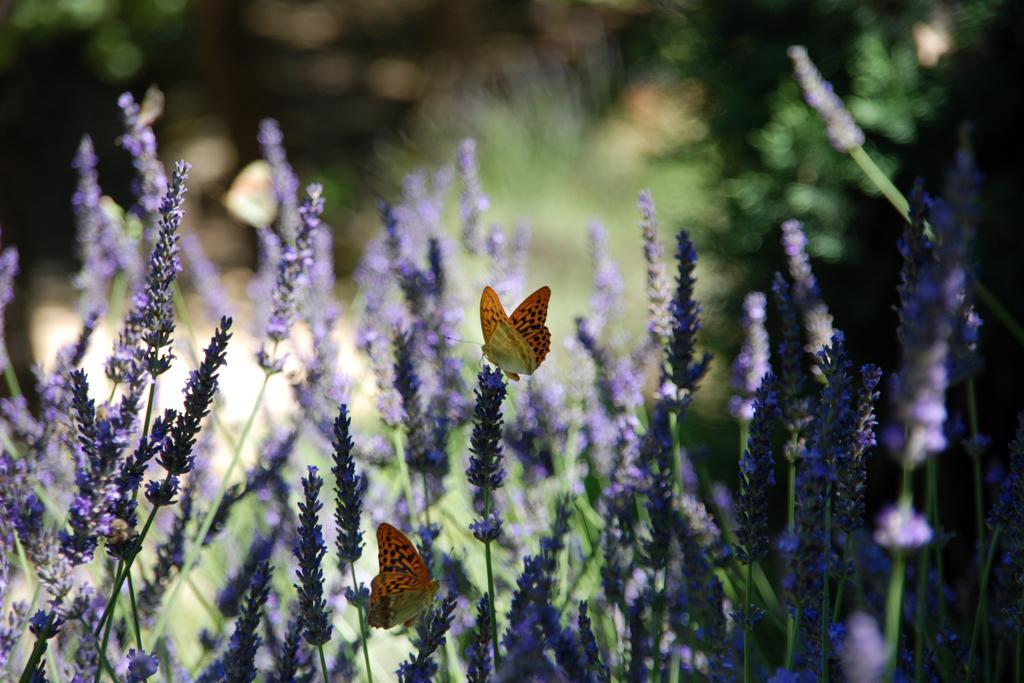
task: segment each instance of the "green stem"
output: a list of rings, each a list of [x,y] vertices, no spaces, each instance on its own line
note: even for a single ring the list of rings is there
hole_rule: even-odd
[[[185,561],[161,611],[153,632],[153,643],[157,642],[163,634],[173,605],[182,586],[196,564],[204,546],[204,541],[213,523],[219,508],[226,494],[231,477],[239,463],[243,447],[251,431],[263,399],[271,373],[265,373],[263,381],[258,392],[252,408],[233,451],[232,458],[223,476],[211,506],[203,518],[186,554]],[[276,355],[276,344],[271,354]]]
[[[324,683],[330,683],[325,657],[323,649],[323,644],[319,644],[318,647],[319,658],[321,665],[322,672]]]
[[[370,661],[368,650],[367,635],[367,630],[362,603],[358,603],[357,607],[360,631],[365,667],[368,683],[373,683],[372,671]],[[354,563],[350,563],[350,570],[353,587],[353,591],[357,591],[358,583],[355,572]]]
[[[838,581],[834,606],[832,614],[832,623],[840,621],[843,601],[846,575],[845,569],[841,574]],[[850,558],[852,542],[852,535],[847,532],[844,544],[843,557],[843,562],[844,568],[850,564]]]
[[[848,151],[851,157],[881,193],[900,214],[907,221],[909,216],[909,203],[888,177],[867,154],[862,147],[858,146]]]
[[[3,372],[7,387],[12,397],[19,398],[23,395],[8,352],[5,344],[1,342],[3,349],[3,353],[9,359],[5,366]]]
[[[937,535],[941,527],[941,521],[939,516],[938,491],[938,463],[933,457],[926,465],[926,513],[933,529]],[[938,586],[944,587],[944,563],[941,543],[937,542],[933,544],[935,562]],[[938,603],[939,615],[939,629],[944,628],[946,619],[946,601],[940,588]]]
[[[423,472],[422,477],[422,484],[424,499],[424,516],[426,525],[430,526],[430,501],[428,481],[426,472]]]
[[[751,605],[751,596],[752,570],[753,560],[746,567],[746,582],[744,600],[744,620],[743,627],[744,635],[743,646],[744,668],[744,683],[751,683],[752,660],[751,653],[753,645],[751,641],[752,634]]]
[[[487,606],[490,610],[490,645],[494,654],[496,672],[502,663],[502,655],[498,648],[498,615],[495,611],[495,576],[494,572],[490,566],[490,542],[486,540],[483,544],[483,557],[487,564]]]
[[[893,552],[893,560],[886,602],[886,610],[885,633],[888,652],[888,661],[886,669],[886,679],[890,682],[894,680],[898,649],[904,585],[906,557],[903,548],[895,548]],[[901,481],[901,489],[897,506],[908,509],[912,507],[912,471],[910,466],[904,466]]]
[[[971,635],[966,666],[966,675],[968,680],[972,676],[977,642],[982,625],[981,612],[982,605],[980,599],[977,606]],[[987,586],[994,557],[998,538],[1002,528],[996,526],[989,541],[989,546],[982,571],[979,590],[983,596],[987,591]]]
[[[905,569],[905,555],[901,549],[895,549],[886,604],[886,623],[885,632],[889,658],[886,670],[886,676],[889,681],[894,680],[894,676],[897,658],[901,608]]]
[[[395,456],[399,469],[399,478],[406,500],[408,510],[411,519],[415,509],[413,490],[410,473],[404,455],[404,446],[401,433],[398,428],[391,429],[392,441],[395,451]]]
[[[914,662],[915,666],[914,677],[915,683],[921,683],[923,676],[925,614],[927,582],[930,556],[928,552],[922,552],[918,560],[916,598],[914,649]],[[942,600],[942,588],[940,583],[938,599]],[[929,466],[934,461],[929,461]]]
[[[140,653],[144,651],[142,641],[140,625],[132,576],[130,570],[127,573],[127,579],[132,617],[137,649]]]
[[[38,669],[42,655],[46,652],[48,644],[48,640],[41,635],[36,638],[32,651],[19,679],[19,683],[28,683],[32,678],[33,673]]]
[[[989,310],[992,314],[1011,334],[1020,345],[1024,346],[1024,328],[1019,324],[1015,318],[995,296],[980,280],[975,277],[972,281],[974,285],[974,290],[978,298]]]
[[[796,631],[802,615],[802,609],[798,606],[795,610],[793,615],[789,619],[785,656],[785,669],[792,669],[795,651]]]

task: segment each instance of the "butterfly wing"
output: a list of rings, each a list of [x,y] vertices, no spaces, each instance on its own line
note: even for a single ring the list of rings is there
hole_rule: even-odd
[[[413,622],[432,602],[437,586],[437,582],[430,582],[425,588],[418,578],[406,572],[388,572],[379,574],[372,580],[368,623],[371,627],[388,629],[400,623]]]
[[[522,337],[533,351],[535,358],[534,369],[539,366],[549,352],[551,339],[550,331],[545,325],[550,297],[550,288],[545,286],[538,289],[520,304],[509,318],[510,324]]]
[[[494,289],[489,286],[485,286],[481,297],[480,306],[480,315],[482,332],[485,344],[489,342],[496,328],[502,322],[508,321],[508,317]]]
[[[397,572],[402,572],[412,575],[419,583],[420,587],[428,587],[431,581],[429,570],[413,544],[400,530],[387,523],[383,523],[378,526],[377,532],[379,567],[380,575]]]

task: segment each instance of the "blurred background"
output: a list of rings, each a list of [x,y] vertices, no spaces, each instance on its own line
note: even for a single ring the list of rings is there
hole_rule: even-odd
[[[593,278],[587,254],[586,221],[601,219],[626,283],[624,324],[639,335],[645,306],[636,196],[643,187],[652,189],[665,242],[682,226],[692,232],[700,257],[698,296],[705,307],[702,341],[717,357],[689,424],[693,440],[711,445],[712,466],[727,481],[735,476],[736,428],[725,410],[730,364],[740,342],[738,323],[741,298],[750,289],[767,291],[773,271],[784,269],[778,224],[791,216],[805,221],[813,263],[837,326],[845,330],[856,361],[897,367],[894,305],[901,220],[848,158],[834,151],[791,77],[786,46],[803,43],[867,134],[866,149],[905,193],[918,175],[938,194],[965,125],[983,174],[984,218],[974,256],[985,283],[1022,321],[1020,211],[1024,53],[1024,4],[1010,1],[912,2],[845,0],[670,1],[280,0],[0,0],[0,217],[3,245],[16,244],[22,258],[15,299],[7,311],[6,340],[23,387],[30,387],[32,363],[50,364],[55,347],[77,333],[76,295],[69,282],[78,265],[70,200],[77,179],[70,163],[83,133],[95,141],[103,191],[123,206],[130,204],[131,160],[114,142],[121,132],[117,97],[128,90],[139,100],[152,83],[165,91],[164,113],[155,126],[165,164],[182,157],[193,164],[186,221],[240,297],[256,260],[256,233],[226,212],[222,199],[241,168],[258,157],[257,123],[268,115],[280,120],[289,156],[303,182],[324,182],[328,221],[334,229],[340,298],[351,312],[355,291],[350,279],[365,243],[378,229],[375,200],[397,197],[405,172],[452,163],[459,139],[474,136],[489,204],[486,223],[528,221],[534,234],[528,288],[552,284],[555,351],[585,308]],[[993,464],[1003,455],[1024,399],[1022,349],[983,308],[986,369],[979,379],[982,430],[993,436]],[[943,522],[958,535],[949,547],[954,564],[970,552],[971,511],[967,497]],[[944,457],[942,480],[946,500],[954,500],[969,477],[969,458],[955,448]],[[895,494],[895,469],[881,452],[873,464],[871,509]],[[479,337],[468,305],[465,338]],[[950,405],[962,411],[963,390],[953,391]]]

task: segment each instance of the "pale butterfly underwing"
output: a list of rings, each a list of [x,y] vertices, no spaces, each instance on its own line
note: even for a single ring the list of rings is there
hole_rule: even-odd
[[[518,381],[520,374],[532,374],[541,364],[550,350],[551,340],[550,330],[545,326],[550,295],[550,288],[546,286],[539,288],[522,302],[511,315],[507,316],[496,292],[489,286],[485,286],[481,297],[480,308],[481,327],[484,339],[483,354],[492,363],[501,368],[511,380]]]
[[[387,523],[381,523],[377,530],[379,573],[371,582],[370,608],[368,614],[368,624],[372,627],[388,629],[400,623],[409,628],[430,605],[439,587],[438,582],[432,579],[425,563],[413,544],[401,531]]]

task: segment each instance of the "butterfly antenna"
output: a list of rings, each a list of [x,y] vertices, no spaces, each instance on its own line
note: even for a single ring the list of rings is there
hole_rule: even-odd
[[[482,344],[479,342],[463,340],[461,339],[446,335],[446,339],[457,342],[462,343],[467,343],[480,346]]]

